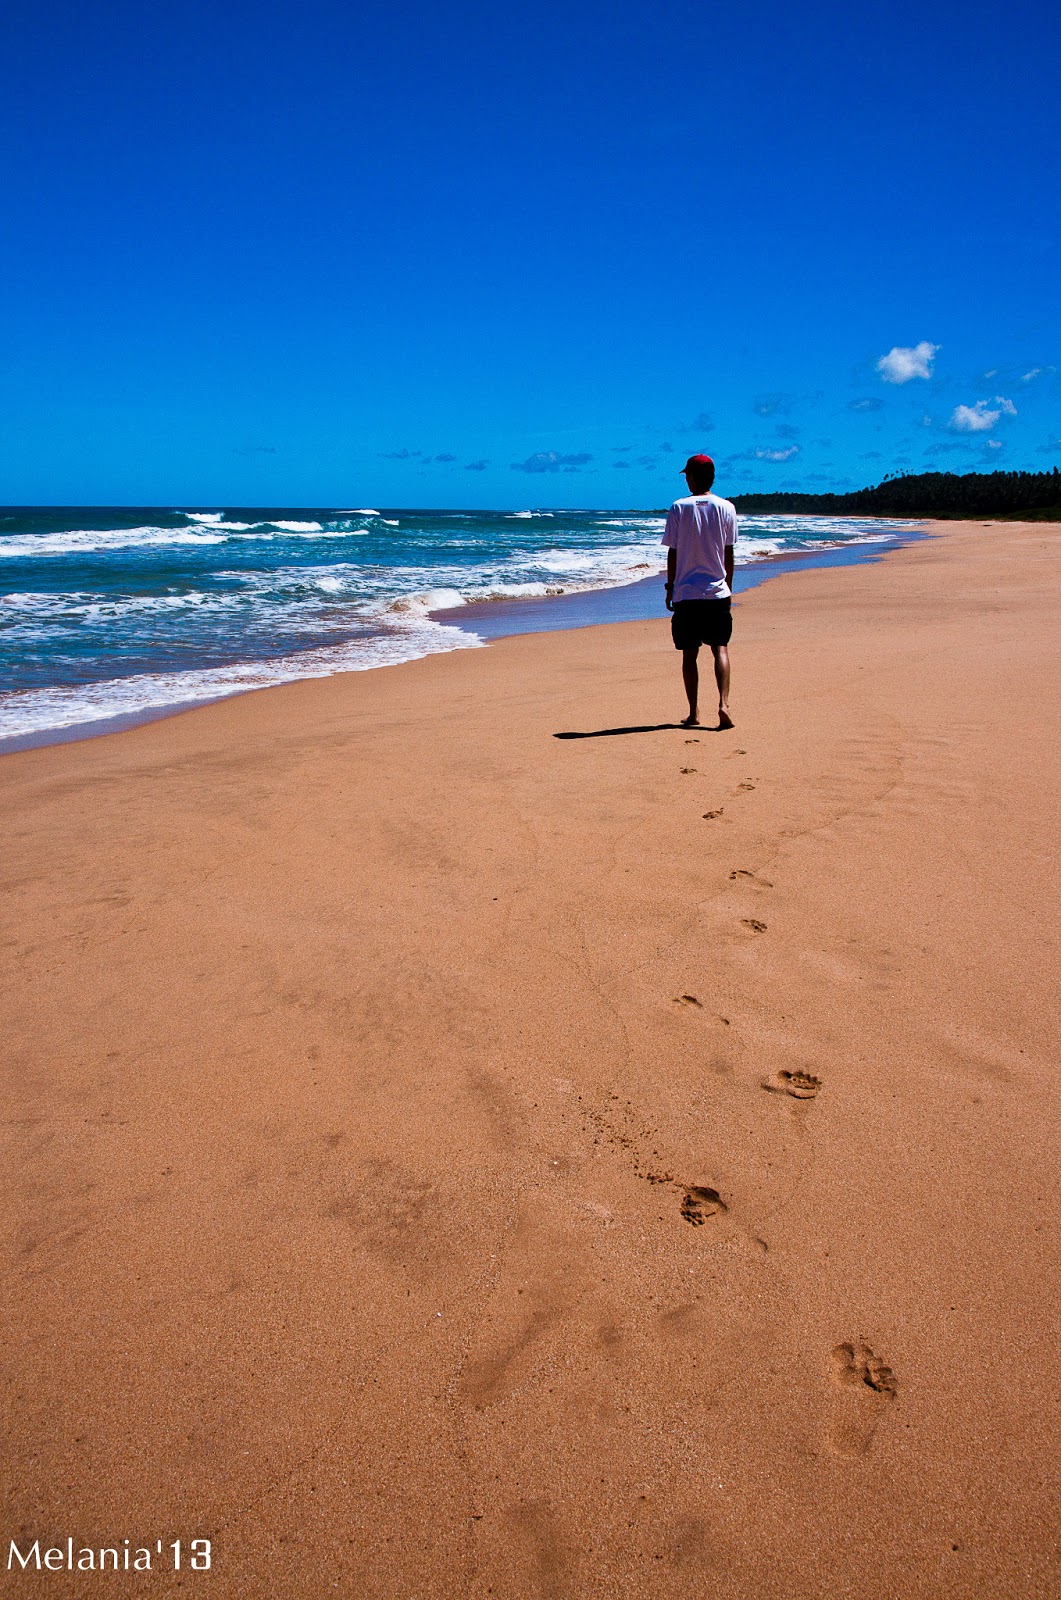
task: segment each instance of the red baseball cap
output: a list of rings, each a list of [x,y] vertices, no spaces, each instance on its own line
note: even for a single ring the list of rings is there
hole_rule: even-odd
[[[690,456],[682,470],[684,474],[691,471],[699,473],[709,469],[713,471],[715,464],[710,456],[701,453]]]

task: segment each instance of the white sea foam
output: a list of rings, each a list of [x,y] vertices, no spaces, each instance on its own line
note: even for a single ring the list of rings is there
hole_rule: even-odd
[[[821,536],[832,537],[843,544],[864,542],[868,531],[887,531],[893,536],[909,528],[909,523],[887,518],[804,515],[788,513],[751,513],[739,515],[739,527],[742,533],[766,531],[803,539],[810,531]]]
[[[266,521],[247,522],[226,520],[223,512],[199,513],[190,513],[182,511],[176,514],[185,516],[198,524],[211,529],[234,531],[246,531],[273,526],[270,522]]]
[[[419,613],[425,615],[429,612],[456,608],[466,603],[466,597],[459,589],[439,587],[401,596],[383,602],[382,609],[388,614]]]
[[[553,550],[537,553],[519,552],[492,562],[440,567],[364,568],[348,563],[325,569],[291,568],[270,576],[296,585],[319,584],[323,573],[340,574],[353,593],[369,600],[368,610],[442,609],[461,604],[473,604],[492,599],[532,598],[548,595],[621,586],[663,569],[662,549],[653,541],[642,544],[572,552]],[[433,598],[440,594],[446,596],[444,602]]]
[[[0,558],[17,559],[46,555],[73,555],[145,547],[208,545],[225,542],[225,534],[201,529],[167,529],[146,526],[131,529],[113,530],[81,530],[40,534],[23,534],[0,537]]]
[[[219,544],[234,535],[269,542],[279,534],[301,538],[331,540],[368,536],[369,529],[325,529],[320,523],[291,521],[253,524],[237,522],[210,521],[198,523],[191,527],[170,529],[151,526],[112,530],[74,530],[62,532],[0,536],[0,558],[21,559],[36,557],[105,553],[119,550]]]
[[[75,591],[61,594],[18,592],[0,597],[0,622],[5,624],[10,616],[26,617],[36,623],[125,621],[140,616],[178,612],[187,609],[202,610],[228,610],[239,603],[236,597],[197,591],[160,595],[109,595]],[[5,625],[3,638],[9,637],[10,631]]]
[[[475,634],[418,617],[396,622],[386,634],[298,652],[268,661],[238,663],[223,667],[139,675],[84,685],[26,690],[0,695],[0,739],[78,725],[183,704],[211,700],[284,683],[395,664],[454,649],[480,647],[484,642]]]
[[[210,531],[230,531],[243,532],[272,525],[266,522],[249,523],[240,521],[232,521],[224,520],[222,514],[212,514],[208,517],[204,516],[195,519],[197,526]],[[191,516],[187,512],[180,515]]]
[[[783,529],[771,535],[771,530],[745,526],[750,519],[742,519],[735,548],[735,561],[737,566],[753,564],[758,561],[813,552],[839,549],[854,545],[864,545],[892,541],[896,534],[888,532],[870,532],[863,530],[842,529],[837,518],[833,537],[808,538],[804,535],[795,540],[794,535],[798,530]]]
[[[605,527],[612,527],[623,528],[632,527],[636,528],[648,525],[657,526],[662,529],[665,519],[661,517],[642,515],[623,518],[601,519],[599,525]]]
[[[351,530],[346,528],[326,529],[319,524],[312,524],[278,523],[266,525],[273,528],[279,528],[285,533],[301,539],[312,540],[328,540],[364,536],[368,533],[368,529]]]
[[[276,528],[288,532],[298,533],[307,532],[323,532],[323,525],[316,521],[298,521],[262,519],[252,523],[225,520],[223,512],[199,513],[180,512],[180,514],[200,524],[215,528],[236,531],[246,531],[255,529]]]
[[[557,575],[569,575],[600,576],[602,582],[619,581],[630,581],[629,575],[647,567],[663,565],[662,546],[655,540],[640,543],[586,551],[571,551],[560,549],[547,549],[533,557],[533,565]]]
[[[528,599],[559,595],[566,592],[564,588],[558,585],[550,585],[540,581],[529,581],[524,583],[501,583],[485,584],[467,591],[462,598],[465,604],[479,604],[512,599]],[[577,586],[570,586],[572,590]]]

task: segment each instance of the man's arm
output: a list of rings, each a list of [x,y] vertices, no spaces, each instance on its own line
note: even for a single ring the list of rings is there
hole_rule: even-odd
[[[668,611],[673,610],[673,591],[676,573],[676,549],[671,546],[668,550],[666,592],[666,604]]]

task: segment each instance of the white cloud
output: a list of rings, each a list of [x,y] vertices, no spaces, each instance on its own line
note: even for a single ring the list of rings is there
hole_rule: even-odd
[[[894,347],[877,362],[876,366],[885,381],[895,384],[903,384],[914,378],[929,379],[932,374],[932,364],[940,346],[926,341],[922,341],[913,347]]]
[[[1022,376],[1020,381],[1025,382],[1031,381],[1039,375],[1043,369],[1037,366],[1028,371]]]
[[[1003,446],[1002,441],[993,439],[986,440],[986,447],[991,450],[1000,450]]]
[[[1001,412],[997,410],[989,410],[987,401],[979,401],[973,406],[959,405],[955,408],[948,425],[955,432],[980,432],[989,431],[999,419]]]
[[[799,453],[799,445],[793,445],[783,449],[758,448],[754,451],[756,459],[777,463],[787,461]]]
[[[1004,414],[1013,416],[1017,414],[1016,408],[1012,402],[1004,397],[996,396],[993,404],[986,400],[980,400],[971,405],[959,405],[954,409],[948,424],[949,431],[971,433],[989,432]]]

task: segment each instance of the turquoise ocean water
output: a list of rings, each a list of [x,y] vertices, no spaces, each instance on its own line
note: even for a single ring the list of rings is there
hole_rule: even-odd
[[[529,510],[514,512],[407,511],[382,508],[7,508],[0,508],[0,740],[43,735],[193,703],[267,685],[401,662],[435,652],[478,647],[486,637],[529,627],[548,626],[550,597],[604,595],[662,571],[662,516],[635,513]],[[909,533],[909,525],[883,521],[759,515],[741,518],[737,555],[739,587],[781,559],[832,551],[870,554]],[[570,625],[570,602],[554,608],[556,626]]]

